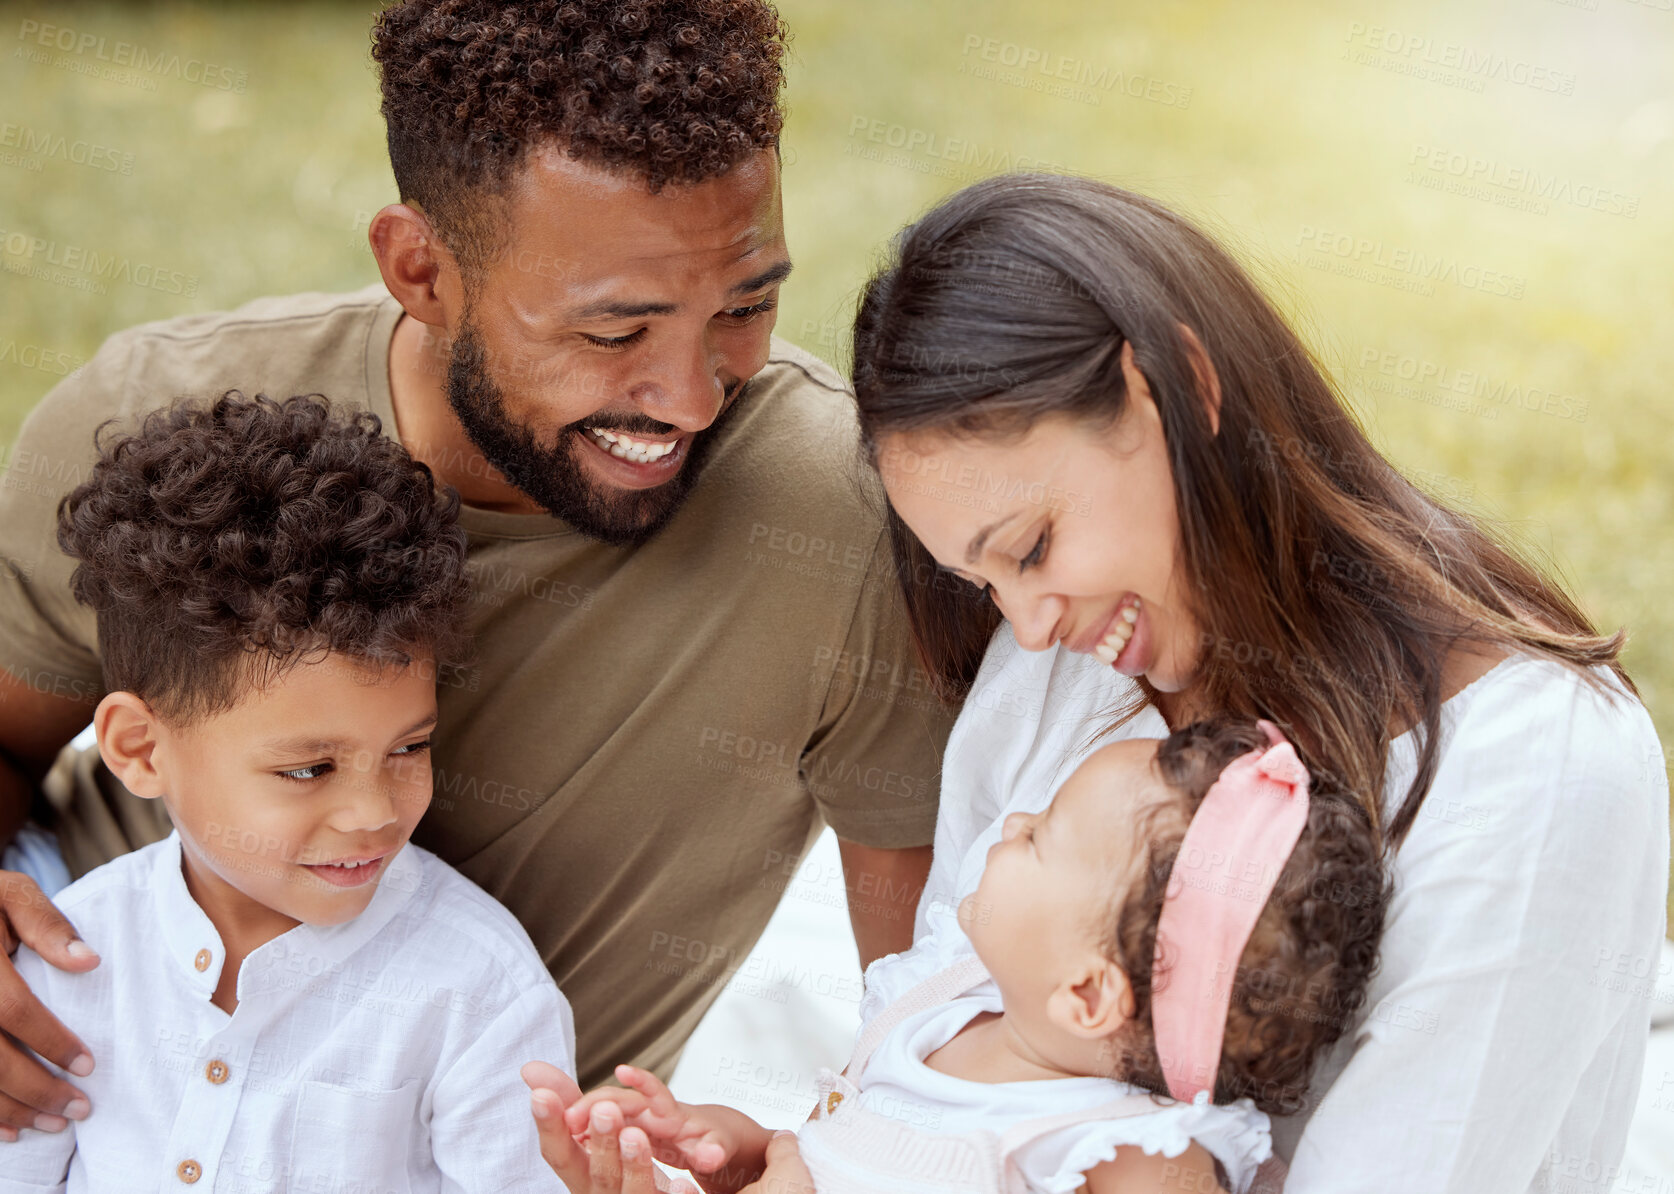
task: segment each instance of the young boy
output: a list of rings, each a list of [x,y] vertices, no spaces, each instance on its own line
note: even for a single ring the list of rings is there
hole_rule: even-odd
[[[428,470],[380,432],[376,416],[337,414],[318,396],[278,402],[231,393],[207,406],[179,405],[149,415],[138,432],[107,443],[93,472],[60,506],[59,542],[77,561],[75,596],[95,611],[105,689],[93,722],[107,766],[137,796],[162,799],[175,829],[169,838],[89,872],[56,900],[102,961],[87,973],[65,974],[22,947],[15,962],[25,982],[92,1051],[69,1065],[89,1099],[5,1149],[0,1192],[180,1188],[248,1192],[562,1191],[541,1156],[518,1066],[534,1056],[574,1073],[571,1009],[516,919],[479,888],[408,839],[432,797],[428,741],[435,724],[437,670],[458,664],[467,591],[456,495],[437,496]]]

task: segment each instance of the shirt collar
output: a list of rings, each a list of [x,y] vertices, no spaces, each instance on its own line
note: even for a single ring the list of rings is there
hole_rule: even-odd
[[[300,924],[252,952],[241,971],[241,997],[251,978],[266,969],[264,962],[277,954],[306,953],[326,967],[345,961],[395,917],[417,893],[424,877],[416,849],[409,842],[389,862],[365,911],[350,920],[330,927]],[[208,1000],[219,983],[227,949],[214,925],[189,892],[182,869],[182,847],[176,828],[157,851],[150,885],[165,946],[190,985]]]

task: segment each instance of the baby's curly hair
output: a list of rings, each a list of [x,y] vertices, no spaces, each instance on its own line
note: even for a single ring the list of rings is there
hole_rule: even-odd
[[[1390,896],[1381,842],[1360,801],[1319,771],[1311,772],[1308,820],[1258,920],[1236,970],[1213,1101],[1220,1103],[1247,1097],[1268,1114],[1292,1114],[1306,1106],[1307,1086],[1316,1061],[1345,1031],[1365,1001]],[[1157,927],[1171,871],[1187,827],[1210,787],[1232,760],[1269,744],[1253,719],[1224,716],[1196,722],[1172,733],[1159,747],[1153,766],[1179,799],[1152,805],[1141,818],[1148,854],[1110,922],[1104,949],[1127,975],[1135,1000],[1135,1017],[1114,1044],[1124,1079],[1165,1095],[1167,1088],[1150,1024],[1154,995],[1168,976],[1152,974]]]
[[[420,205],[465,269],[494,257],[505,229],[487,201],[503,193],[532,146],[553,143],[581,161],[636,173],[654,194],[667,184],[693,183],[721,175],[756,152],[777,145],[784,119],[779,100],[787,32],[775,9],[763,0],[405,0],[381,12],[373,31],[372,57],[379,63],[390,159],[401,196]]]
[[[100,456],[87,478],[58,507],[58,543],[79,562],[71,579],[75,598],[94,609],[106,690],[135,692],[164,717],[179,724],[232,707],[252,683],[260,685],[293,664],[331,652],[405,666],[422,649],[444,664],[462,662],[467,648],[464,620],[469,594],[457,493],[437,492],[430,470],[383,433],[375,414],[334,410],[320,394],[276,400],[230,391],[208,405],[183,401],[147,414],[136,433],[107,436],[113,422],[99,427]]]

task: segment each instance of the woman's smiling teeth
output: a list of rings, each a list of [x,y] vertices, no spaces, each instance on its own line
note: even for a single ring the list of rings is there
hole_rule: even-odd
[[[637,463],[651,463],[661,459],[673,451],[678,445],[678,440],[666,442],[654,442],[635,439],[618,432],[607,431],[586,427],[584,431],[602,448],[614,456]]]
[[[1094,653],[1103,663],[1113,664],[1130,639],[1139,616],[1141,601],[1136,595],[1130,605],[1123,608],[1106,637],[1095,647]]]

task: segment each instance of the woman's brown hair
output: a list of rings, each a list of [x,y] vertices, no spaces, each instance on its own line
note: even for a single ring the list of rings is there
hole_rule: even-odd
[[[1624,635],[1600,636],[1567,593],[1464,514],[1416,488],[1374,448],[1311,354],[1242,269],[1206,235],[1155,201],[1090,179],[1035,174],[992,177],[955,194],[899,235],[892,257],[864,288],[855,324],[853,376],[863,434],[874,459],[886,436],[927,430],[1005,436],[1057,415],[1108,428],[1127,407],[1119,354],[1129,342],[1161,415],[1179,514],[1183,578],[1201,636],[1201,663],[1191,691],[1207,710],[1271,718],[1292,739],[1311,770],[1326,771],[1359,797],[1392,844],[1408,832],[1437,771],[1443,665],[1456,647],[1520,651],[1575,667],[1599,691],[1615,695],[1591,667],[1604,664],[1636,693],[1618,658]],[[1000,615],[973,587],[952,579],[892,512],[890,521],[896,561],[919,651],[945,695],[967,692]],[[1379,815],[1388,742],[1396,725],[1414,725],[1419,751],[1414,782],[1387,825]],[[1218,431],[1213,425],[1182,325],[1196,333],[1221,390]],[[1142,676],[1136,696],[1113,713],[1119,726],[1158,695]]]

